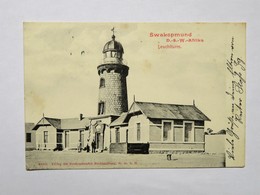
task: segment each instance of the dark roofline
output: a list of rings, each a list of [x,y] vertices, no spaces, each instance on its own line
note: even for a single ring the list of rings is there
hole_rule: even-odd
[[[119,124],[113,125],[108,125],[111,127],[123,126],[127,126],[129,124],[127,123],[123,123]]]
[[[186,118],[182,119],[174,118],[166,118],[160,117],[162,118],[156,117],[146,117],[149,119],[154,119],[169,120],[175,120],[190,121],[211,121],[209,120],[197,120]]]
[[[99,116],[92,117],[88,117],[90,120],[93,119],[105,118],[110,117],[118,117],[121,115],[97,115]]]
[[[40,127],[39,122],[43,119],[45,119],[49,124],[50,122],[50,125],[57,129],[64,130],[68,130],[66,129],[61,129],[61,124],[62,120],[71,119],[78,119],[80,122],[80,119],[76,117],[70,118],[59,118],[45,117],[45,116],[43,117],[36,123],[32,129],[33,130],[37,130],[38,128],[39,125]],[[59,121],[60,124],[57,126],[48,120],[55,120]],[[80,129],[84,129],[83,127],[81,128],[69,128],[67,129],[73,130]],[[81,120],[87,119],[90,120],[90,118],[89,117],[85,117]]]
[[[61,118],[57,118],[47,117],[41,117],[47,119],[48,119],[61,120]]]
[[[43,118],[48,119],[53,119],[58,120],[60,119],[51,118],[43,116],[34,126],[32,129],[33,130],[37,130],[39,125],[39,123]],[[48,122],[50,123],[49,120]],[[47,125],[47,124],[46,123],[46,125]],[[51,123],[51,125],[52,125],[52,124]],[[37,128],[36,129],[36,127],[37,127]]]

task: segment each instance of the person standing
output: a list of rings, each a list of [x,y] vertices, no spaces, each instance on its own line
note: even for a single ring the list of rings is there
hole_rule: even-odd
[[[90,147],[88,143],[86,147],[86,152],[89,153],[90,151]]]
[[[92,148],[92,153],[95,153],[96,148],[96,144],[94,139],[91,144]]]

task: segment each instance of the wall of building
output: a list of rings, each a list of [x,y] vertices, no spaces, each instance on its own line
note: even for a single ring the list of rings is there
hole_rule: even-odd
[[[150,141],[154,141],[173,142],[178,142],[176,143],[184,142],[184,122],[192,122],[193,124],[192,129],[192,133],[193,141],[191,142],[203,142],[205,141],[204,130],[204,126],[196,126],[194,125],[194,121],[185,121],[181,122],[180,120],[177,124],[174,120],[167,120],[155,119],[151,119],[150,122]],[[169,140],[165,141],[163,141],[163,127],[162,123],[165,121],[166,122],[171,122],[172,124],[172,129],[170,133],[169,134]]]
[[[76,150],[81,144],[81,148],[84,149],[87,145],[91,146],[91,142],[89,140],[89,130],[79,129],[75,130],[64,130],[62,134],[63,134],[62,142],[63,146],[63,149],[70,150]],[[65,132],[68,132],[69,139],[68,143],[69,143],[67,148],[65,148]],[[82,130],[83,134],[83,140],[84,141],[80,142],[80,133]]]
[[[175,131],[174,136],[175,134],[174,138],[175,136],[175,142],[183,142],[184,132],[183,127],[179,127],[181,126],[177,127],[174,127],[174,133]]]
[[[56,136],[57,132],[56,128],[55,128],[52,126],[40,126],[36,131],[36,149],[43,150],[52,150],[56,148],[57,144],[56,140],[57,138]],[[47,132],[48,136],[48,140],[47,143],[44,143],[44,132]]]
[[[129,139],[129,143],[145,143],[149,142],[149,134],[150,136],[149,130],[150,126],[149,121],[146,116],[142,115],[135,115],[137,116],[132,116],[130,120],[129,121],[128,132]],[[137,141],[137,123],[140,123],[141,132],[140,141]]]
[[[111,143],[110,149],[109,152],[111,153],[115,153],[126,154],[127,152],[127,143]]]
[[[120,66],[122,65],[118,65],[119,72],[118,70],[118,72],[113,69],[108,72],[108,70],[100,71],[100,78],[103,78],[105,81],[105,86],[99,88],[99,102],[104,102],[105,106],[104,115],[112,114],[115,115],[119,115],[123,112],[126,112],[128,109],[128,103],[127,90],[126,77],[127,76],[122,73],[120,73]],[[109,66],[111,65],[107,65],[105,66]]]
[[[77,149],[79,144],[80,134],[78,130],[70,130],[69,133],[69,145],[68,149]]]
[[[161,141],[162,139],[162,130],[161,125],[150,125],[150,137],[149,141]]]
[[[172,143],[163,142],[159,143],[150,143],[149,152],[150,153],[166,153],[171,152],[169,153],[180,152],[204,152],[205,148],[204,143]]]
[[[194,131],[195,135],[195,137],[194,135],[195,142],[204,142],[205,140],[205,138],[204,127],[195,127],[195,133]]]
[[[150,133],[149,137],[149,141],[162,141],[162,120],[158,119],[150,119],[149,122],[149,130],[150,128],[149,135]]]
[[[198,123],[196,124],[202,126],[195,126],[195,122],[193,121],[187,121],[188,122],[192,122],[192,135],[193,140],[188,142],[184,142],[184,125],[186,121],[185,121],[177,120],[179,121],[169,120],[151,119],[150,122],[150,147],[149,151],[150,153],[154,153],[175,152],[201,152],[205,151],[205,143],[204,126]],[[168,122],[172,122],[172,129],[170,133],[169,134],[169,139],[164,141],[163,138],[163,125],[161,124],[165,121]]]
[[[124,143],[126,136],[126,130],[128,129],[128,144],[135,143],[150,143],[149,150],[150,153],[162,153],[171,151],[172,152],[205,152],[205,143],[204,126],[197,123],[196,127],[194,121],[176,121],[172,120],[152,119],[148,119],[143,115],[137,115],[130,118],[128,126],[122,127],[119,128],[120,132],[120,143]],[[172,124],[170,132],[168,133],[169,139],[165,140],[163,138],[163,122],[169,122]],[[185,127],[185,122],[192,123],[192,127],[190,136],[189,141],[185,141],[185,135],[184,131]],[[111,128],[111,129],[111,143],[116,143],[116,127]],[[140,123],[141,134],[140,141],[137,141],[137,123]],[[114,149],[116,149],[116,145],[113,145]]]
[[[118,127],[120,134],[120,142],[118,143],[126,143],[127,139],[126,141],[126,133],[128,129],[128,126],[123,126],[119,127],[120,126],[116,127],[112,127],[111,130],[111,143],[116,143],[116,130]],[[129,142],[129,137],[128,140]]]

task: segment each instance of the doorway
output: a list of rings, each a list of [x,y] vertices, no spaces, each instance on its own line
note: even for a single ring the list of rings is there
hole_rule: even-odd
[[[96,133],[96,149],[100,151],[103,151],[104,147],[103,149],[104,142],[103,133]]]

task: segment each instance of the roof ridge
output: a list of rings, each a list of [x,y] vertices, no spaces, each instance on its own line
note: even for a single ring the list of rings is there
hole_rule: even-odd
[[[49,119],[62,120],[60,118],[56,118],[48,117],[44,117],[42,118]]]
[[[135,101],[135,103],[144,103],[155,104],[168,105],[173,105],[186,106],[190,106],[197,107],[195,105],[191,104],[180,104],[166,103],[150,102],[145,101],[147,102],[141,101]]]

